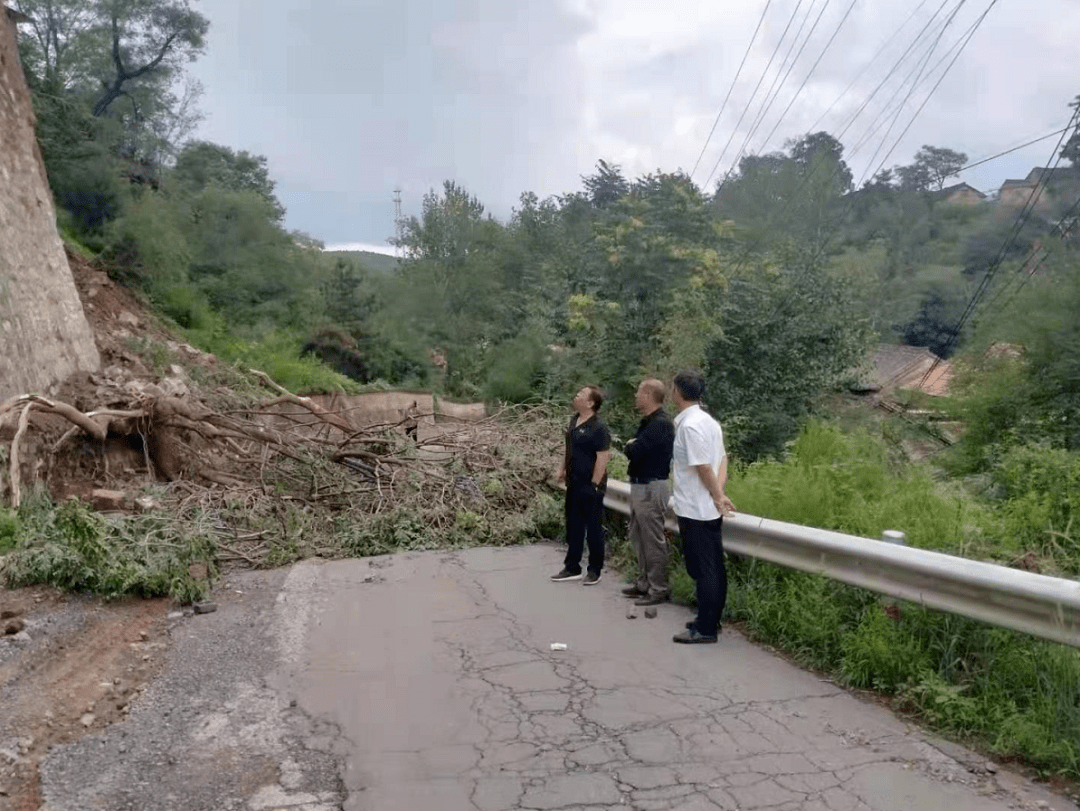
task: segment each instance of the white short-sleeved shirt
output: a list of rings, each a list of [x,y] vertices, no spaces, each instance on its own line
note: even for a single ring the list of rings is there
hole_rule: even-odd
[[[719,423],[698,405],[692,405],[681,412],[673,419],[676,429],[673,458],[673,484],[672,510],[678,516],[691,519],[707,521],[716,519],[721,515],[695,469],[698,465],[709,464],[718,475],[725,452],[722,429]]]

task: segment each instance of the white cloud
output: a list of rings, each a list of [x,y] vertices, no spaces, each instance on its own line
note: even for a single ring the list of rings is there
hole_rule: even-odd
[[[361,242],[345,242],[326,245],[323,250],[327,252],[350,251],[350,252],[361,251],[376,253],[391,256],[395,256],[395,250],[392,246]]]

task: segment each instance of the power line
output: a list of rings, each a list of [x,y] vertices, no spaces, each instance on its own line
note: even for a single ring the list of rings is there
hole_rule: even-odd
[[[991,0],[989,6],[976,21],[947,67],[924,100],[883,159],[879,167],[879,171],[909,131],[917,118],[940,86],[975,34],[992,9],[997,4],[998,0]]]
[[[858,82],[874,63],[879,59],[907,25],[929,0],[922,0],[905,20],[879,48],[870,61],[866,63],[856,76],[840,94],[819,117],[810,128],[811,133],[816,131],[818,127],[834,108]]]
[[[835,137],[840,139],[862,114],[873,99],[888,82],[906,59],[912,50],[916,48],[943,9],[948,4],[949,0],[942,0],[941,4],[916,36],[912,42],[859,108],[848,122]]]
[[[886,131],[881,143],[870,160],[867,170],[860,182],[861,186],[874,163],[881,149],[885,145],[894,126],[899,120],[904,108],[914,93],[930,59],[953,20],[966,1],[960,0],[949,16],[941,30],[921,61],[914,83],[898,107],[895,115]],[[914,122],[922,108],[920,108],[911,119],[908,128]],[[882,162],[882,166],[892,151],[891,149]]]
[[[809,81],[850,15],[858,0],[852,0],[835,30],[809,71],[802,83],[773,127],[762,143],[760,149],[764,149]]]
[[[1019,272],[1021,276],[1020,282],[1016,289],[1002,305],[996,308],[992,314],[999,314],[1005,310],[1019,294],[1028,281],[1032,277],[1041,269],[1043,264],[1050,255],[1050,251],[1046,250],[1038,259],[1035,267],[1023,275],[1023,270],[1027,267],[1037,250],[1033,248],[1021,265]],[[1074,217],[1080,209],[1080,198],[1075,202],[1060,220],[1059,225]],[[993,308],[1002,297],[1007,289],[1007,285],[1002,287],[988,305],[988,309]],[[1067,227],[1061,230],[1061,240],[1065,239],[1071,228]]]
[[[916,73],[913,69],[894,91],[890,97],[883,106],[876,119],[864,132],[850,152],[849,157],[857,154],[875,135],[891,114],[898,116],[906,99],[897,105],[896,100],[904,90],[916,77]],[[919,79],[913,83],[910,92],[912,93],[938,69],[949,57],[953,50],[964,37],[960,38],[930,70],[925,78],[920,75]],[[943,21],[942,25],[935,30],[935,36],[943,33],[948,21]],[[923,58],[929,55],[929,51]]]
[[[726,95],[724,99],[707,138],[697,159],[690,176],[691,181],[695,174],[722,116],[731,95],[745,64],[764,21],[767,12],[773,0],[767,0],[757,25]]]
[[[1053,167],[1044,167],[1039,179],[996,256],[968,303],[954,328],[943,350],[943,354],[948,352],[955,343],[964,326],[974,313],[1007,255],[1008,250],[1019,235],[1034,209],[1043,190],[1043,182],[1048,172],[1055,171],[1062,158],[1060,152],[1065,136],[1064,130],[1051,156],[1058,155]],[[1080,118],[1080,105],[1073,115],[1066,130],[1071,129]],[[920,383],[920,388],[939,363],[936,360],[927,371]]]
[[[708,186],[720,165],[746,114],[749,110],[776,56],[779,52],[796,17],[803,0],[799,0],[774,51],[760,77],[743,111],[735,125],[730,136],[703,186]]]
[[[811,5],[792,41],[784,60],[745,138],[733,163],[733,168],[745,154],[751,140],[758,130],[787,81],[801,56],[829,5],[832,0],[825,0],[814,23],[795,56],[794,59],[790,59],[791,55],[799,41],[806,24],[813,12],[816,0],[812,0]]]
[[[1054,131],[1019,145],[967,165],[958,170],[957,174],[976,167],[1040,142],[1068,131],[1069,127],[1065,127]]]

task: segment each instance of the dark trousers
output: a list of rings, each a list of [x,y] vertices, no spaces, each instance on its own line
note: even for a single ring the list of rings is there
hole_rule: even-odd
[[[695,624],[699,633],[710,636],[716,635],[727,594],[727,579],[721,533],[722,518],[706,521],[678,517],[687,572],[695,581],[698,612]]]
[[[574,573],[581,573],[581,564],[585,543],[587,536],[589,550],[588,571],[599,574],[603,566],[605,554],[605,533],[603,525],[603,493],[597,492],[590,482],[585,484],[569,482],[567,486],[565,504],[566,534],[568,549],[565,561],[565,568]]]

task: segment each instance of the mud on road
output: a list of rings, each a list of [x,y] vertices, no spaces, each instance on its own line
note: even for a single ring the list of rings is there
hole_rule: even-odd
[[[106,604],[95,600],[65,598],[45,590],[0,591],[0,610],[22,617],[29,640],[0,640],[0,808],[4,811],[143,811],[196,811],[287,808],[308,811],[339,809],[343,798],[334,748],[337,731],[305,717],[272,681],[289,640],[296,640],[294,607],[279,593],[286,571],[233,574],[214,592],[220,611],[197,616],[158,600]]]

